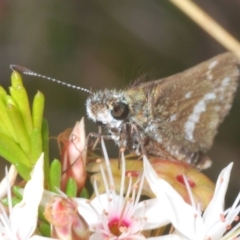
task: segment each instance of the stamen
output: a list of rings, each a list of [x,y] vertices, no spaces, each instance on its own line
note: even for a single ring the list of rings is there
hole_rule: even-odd
[[[10,220],[9,219],[4,208],[0,202],[1,215],[0,213],[0,219],[2,223],[2,224],[4,227],[7,234],[5,235],[9,236],[12,236],[14,240],[14,237],[12,233]]]
[[[187,189],[188,194],[191,202],[191,204],[193,207],[193,208],[197,210],[195,201],[190,187],[189,182],[185,175],[182,175],[183,177],[184,182]]]
[[[103,182],[107,189],[106,193],[108,202],[106,208],[108,210],[102,210],[102,213],[100,215],[100,220],[99,225],[96,225],[96,231],[107,239],[114,238],[121,236],[121,239],[133,239],[129,236],[134,236],[134,239],[137,232],[141,232],[147,218],[144,215],[146,208],[146,201],[142,208],[138,211],[137,215],[142,217],[135,217],[135,211],[140,199],[141,193],[143,187],[144,179],[142,175],[133,186],[133,179],[131,171],[127,173],[128,180],[127,189],[125,188],[126,172],[126,165],[125,161],[124,152],[122,148],[121,155],[121,170],[120,195],[116,194],[112,170],[111,171],[111,166],[104,143],[103,139],[101,139],[102,148],[107,171],[105,171],[101,162],[99,166],[102,176]],[[96,194],[97,188],[97,184],[94,180],[94,189]]]
[[[125,148],[120,148],[120,152],[123,153],[121,152],[125,152]]]
[[[239,229],[240,225],[240,223],[237,224],[228,232],[227,233],[224,237],[224,239],[228,239],[229,236],[231,236],[231,239],[236,239],[234,238],[239,239],[236,237],[238,237],[240,233]]]
[[[132,187],[132,178],[133,177],[129,176],[129,181],[128,188],[126,193],[126,197],[124,198],[129,198]]]
[[[107,179],[106,180],[106,175],[104,170],[102,164],[99,164],[100,170],[104,185],[106,193],[109,194],[110,191]]]
[[[121,174],[122,178],[121,176],[120,192],[120,197],[123,197],[125,184],[125,176],[126,164],[125,160],[124,153],[125,152],[121,151]]]
[[[89,205],[96,215],[100,218],[102,216],[100,214],[95,208],[92,204],[90,200],[85,202],[89,203]]]
[[[96,162],[97,163],[101,163],[103,161],[101,159],[97,159]]]
[[[109,179],[110,185],[111,186],[115,186],[112,173],[111,168],[110,162],[108,156],[106,148],[102,137],[101,140],[101,144],[102,148],[105,161],[106,165],[106,167]],[[113,193],[115,194],[115,190]]]
[[[127,227],[123,227],[123,226],[119,228],[120,232],[122,233],[127,232],[128,228]]]
[[[223,222],[227,221],[226,220],[224,214],[221,213],[220,216],[220,220]]]
[[[237,206],[240,200],[240,193],[239,193],[232,206],[231,209],[235,209]],[[239,206],[238,205],[238,207],[239,207]]]
[[[137,196],[135,200],[135,206],[140,200],[140,199],[143,187],[144,181],[144,176],[143,173],[140,179],[140,184],[139,184]]]
[[[100,196],[98,189],[97,182],[97,177],[95,176],[93,183],[93,188],[97,198],[98,198],[99,201],[102,206],[101,199],[99,196]]]
[[[11,221],[8,216],[6,212],[6,211],[1,203],[0,204],[0,220],[3,226],[4,226],[5,236],[9,238],[10,239],[16,239],[16,237],[11,228]],[[9,212],[9,216],[11,216],[12,208],[12,202],[11,189],[11,185],[10,181],[9,172],[7,167],[5,167],[6,184],[7,190],[8,208]],[[0,237],[1,239],[1,235]],[[10,170],[11,172],[11,169]]]
[[[118,221],[121,219],[112,219],[114,220],[110,221],[108,225],[109,229],[114,236],[119,236],[123,233],[128,231],[129,224],[125,223],[127,222]]]
[[[226,228],[227,231],[231,229],[232,228],[231,225],[227,225]]]

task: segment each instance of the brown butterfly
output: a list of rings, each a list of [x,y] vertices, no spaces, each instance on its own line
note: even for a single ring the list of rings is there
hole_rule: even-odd
[[[210,164],[210,160],[205,154],[211,147],[219,125],[230,110],[239,79],[239,60],[233,53],[224,53],[189,69],[181,73],[162,79],[148,82],[135,84],[124,90],[117,91],[108,89],[101,91],[91,92],[86,102],[87,114],[90,119],[100,124],[106,132],[120,147],[124,147],[138,155],[142,153],[142,148],[150,155],[158,156],[163,158],[183,161],[197,165],[201,168],[207,168]]]

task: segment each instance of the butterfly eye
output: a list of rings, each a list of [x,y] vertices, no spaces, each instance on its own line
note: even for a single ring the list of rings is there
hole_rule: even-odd
[[[121,102],[117,102],[119,103],[114,104],[113,109],[111,111],[112,116],[116,119],[118,120],[122,120],[126,118],[127,117],[129,113],[129,109],[127,104]]]

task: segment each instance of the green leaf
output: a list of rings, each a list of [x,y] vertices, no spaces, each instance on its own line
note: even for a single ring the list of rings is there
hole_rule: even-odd
[[[3,133],[0,133],[0,156],[1,156],[5,159],[11,163],[15,165],[20,175],[26,180],[28,180],[30,175],[30,172],[32,168],[30,161],[27,156],[18,144],[11,138]]]
[[[30,180],[30,174],[32,170],[32,166],[31,168],[29,168],[25,165],[21,163],[17,162],[19,163],[16,163],[14,164],[20,176],[26,181]]]
[[[34,98],[33,103],[32,112],[33,124],[34,128],[36,128],[41,129],[42,125],[43,116],[44,108],[44,100],[45,102],[44,95],[39,91],[38,91]]]
[[[41,130],[39,129],[34,128],[31,134],[31,159],[30,159],[32,164],[34,165],[40,156],[43,151],[42,148],[42,139]]]
[[[17,186],[13,186],[12,189],[12,190],[14,194],[17,198],[22,199],[23,189],[21,187]]]
[[[16,71],[13,71],[11,77],[11,85],[14,87],[23,86],[22,79],[21,75]]]
[[[90,197],[90,195],[87,189],[88,188],[84,188],[81,190],[80,197],[83,198],[89,199]]]
[[[18,162],[19,162],[27,166],[27,167],[31,167],[30,161],[29,160],[27,156],[17,143],[11,138],[6,135],[2,133],[0,133],[0,155],[11,163],[14,164]]]
[[[27,93],[24,87],[19,85],[20,86],[14,87],[10,87],[10,91],[11,95],[15,102],[18,108],[19,112],[21,116],[26,130],[29,136],[30,136],[31,132],[33,127],[31,114],[28,97]]]
[[[13,127],[10,120],[7,112],[6,105],[3,101],[4,100],[0,99],[0,132],[4,133],[10,137],[14,138],[16,142],[17,138],[17,137]],[[6,97],[7,98],[6,96],[4,101],[6,101]]]
[[[49,224],[42,222],[39,224],[39,230],[42,236],[49,237],[50,237],[50,235],[51,229]]]
[[[77,185],[76,181],[72,178],[69,178],[67,182],[66,188],[66,192],[64,192],[68,195],[66,196],[72,197],[76,197],[77,193]]]
[[[49,179],[50,175],[49,164],[49,131],[47,119],[43,118],[42,127],[42,149],[44,153],[44,172],[45,180],[44,178],[45,186],[48,190],[50,188],[49,184],[50,180]]]
[[[57,189],[60,189],[61,179],[61,164],[59,160],[56,159],[55,158],[51,164],[50,169],[50,191],[57,193],[58,193]]]
[[[5,99],[7,95],[7,93],[3,87],[1,85],[0,87],[0,97],[1,99]]]
[[[8,104],[7,107],[7,111],[8,115],[13,127],[17,137],[17,141],[23,150],[27,155],[30,154],[31,150],[30,139],[27,133],[21,117],[19,112],[16,106],[11,104]]]
[[[13,197],[11,198],[12,204],[12,206],[14,206],[22,201],[20,200],[22,199],[15,198],[17,197]],[[9,203],[7,198],[3,198],[0,200],[3,205],[9,207]]]

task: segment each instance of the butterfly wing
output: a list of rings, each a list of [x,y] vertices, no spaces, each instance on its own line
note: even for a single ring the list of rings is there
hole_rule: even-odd
[[[152,140],[160,144],[163,149],[175,157],[184,158],[184,155],[194,153],[199,151],[204,152],[211,147],[219,125],[230,110],[234,94],[236,90],[239,77],[239,60],[233,53],[225,53],[215,57],[183,72],[166,78],[150,82],[138,84],[128,89],[126,93],[128,103],[131,111],[129,116],[130,120],[136,124],[141,132],[143,132]]]

